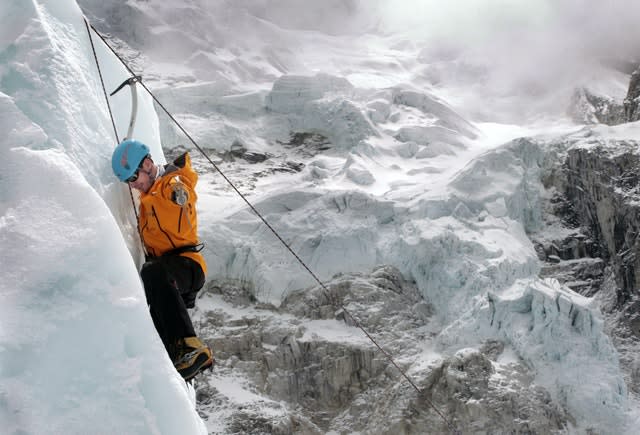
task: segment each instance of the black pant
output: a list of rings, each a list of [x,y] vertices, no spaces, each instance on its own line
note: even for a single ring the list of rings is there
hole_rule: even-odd
[[[144,285],[147,300],[155,327],[165,346],[172,360],[176,357],[176,340],[186,337],[196,336],[187,308],[192,308],[195,304],[195,297],[204,284],[205,277],[200,265],[195,261],[187,257],[176,255],[164,257],[155,257],[143,264],[140,274]]]

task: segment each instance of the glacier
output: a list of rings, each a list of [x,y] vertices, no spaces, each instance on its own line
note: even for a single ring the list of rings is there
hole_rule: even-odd
[[[285,19],[295,2],[282,2],[277,6],[250,2],[172,5],[159,2],[129,2],[120,9],[109,2],[82,1],[82,7],[115,20],[114,32],[149,49],[148,67],[159,96],[178,110],[188,130],[223,156],[241,148],[289,159],[294,154],[286,145],[292,132],[315,132],[332,146],[328,153],[309,147],[300,172],[269,172],[268,161],[248,170],[242,160],[224,165],[240,182],[254,206],[323,281],[339,280],[342,274],[367,274],[381,265],[393,265],[433,309],[423,354],[401,357],[410,374],[419,376],[448,356],[469,360],[482,343],[498,339],[513,355],[572,417],[567,432],[631,433],[639,418],[636,400],[630,395],[596,301],[577,294],[553,279],[539,279],[540,263],[528,234],[541,228],[542,171],[547,162],[545,136],[560,136],[582,128],[570,123],[527,124],[510,112],[513,102],[508,97],[495,103],[508,107],[494,116],[482,98],[490,87],[463,90],[454,76],[445,88],[425,86],[383,53],[354,55],[362,47],[377,46],[381,37],[358,39],[360,33],[376,27],[370,15],[360,15],[351,23],[301,12],[293,22]],[[128,191],[111,175],[110,154],[116,142],[80,7],[73,0],[24,2],[13,0],[0,5],[0,80],[1,141],[0,238],[1,244],[0,423],[12,433],[136,433],[225,433],[226,410],[200,419],[194,393],[176,374],[153,328],[137,273],[141,258]],[[210,281],[220,285],[230,282],[250,288],[253,299],[268,307],[288,306],[317,284],[216,174],[200,166],[199,210]],[[142,92],[135,137],[150,145],[155,161],[164,161],[163,151],[181,141],[180,134],[157,115],[150,97]],[[278,417],[282,406],[223,373],[210,382],[239,406],[258,401],[265,415]],[[347,342],[365,346],[363,337],[329,319],[304,320],[301,342]],[[94,39],[107,93],[116,88],[129,74],[94,34]],[[127,91],[109,98],[120,136],[124,134],[131,109]],[[199,301],[198,324],[219,306],[239,319],[249,314],[208,294]],[[430,54],[406,41],[394,41],[393,50],[426,56]],[[296,54],[314,43],[330,56]],[[335,1],[333,14],[352,13],[349,2]],[[505,70],[489,68],[478,77],[498,80]],[[466,97],[474,102],[466,112],[450,102]],[[525,113],[534,112],[549,101],[533,98]],[[344,36],[356,49],[336,48]],[[185,22],[202,31],[198,39],[189,33]],[[620,128],[614,131],[626,137],[638,133]],[[397,18],[384,2],[376,6]],[[474,72],[456,64],[461,76]],[[375,317],[374,307],[357,306]],[[244,38],[235,37],[237,29],[245,29]]]

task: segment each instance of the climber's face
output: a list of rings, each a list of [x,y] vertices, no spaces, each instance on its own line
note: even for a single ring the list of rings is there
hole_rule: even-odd
[[[140,192],[147,193],[155,180],[155,176],[157,169],[150,158],[145,158],[138,169],[131,178],[127,181],[130,187],[139,190]]]

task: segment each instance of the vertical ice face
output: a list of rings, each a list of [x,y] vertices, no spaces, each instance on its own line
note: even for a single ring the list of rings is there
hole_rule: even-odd
[[[202,433],[206,431],[153,328],[137,272],[118,224],[126,228],[131,205],[126,203],[124,185],[118,185],[110,170],[110,157],[115,141],[82,14],[74,1],[7,2],[0,5],[0,125],[0,157],[3,163],[0,187],[0,304],[0,420],[7,433]],[[151,146],[161,161],[156,118],[148,98],[143,98],[137,135]],[[108,89],[113,89],[127,74],[96,40]],[[128,96],[114,98],[114,115],[121,132],[129,118]]]

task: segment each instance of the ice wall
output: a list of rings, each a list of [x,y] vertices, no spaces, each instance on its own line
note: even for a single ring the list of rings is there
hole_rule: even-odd
[[[125,186],[115,181],[109,165],[115,139],[82,14],[75,1],[3,1],[0,7],[0,154],[3,169],[0,175],[0,382],[0,424],[4,433],[202,433],[206,431],[192,404],[183,381],[174,370],[153,327],[137,272],[121,230],[129,234],[128,244],[134,247],[135,239],[131,234],[131,206]],[[151,145],[156,160],[163,161],[159,145],[157,119],[148,98],[143,97],[135,136]],[[128,74],[95,38],[108,92],[114,89]],[[128,90],[111,99],[115,119],[122,137],[130,114]]]

